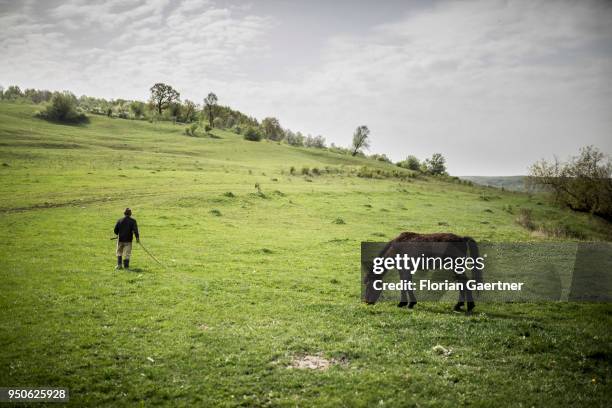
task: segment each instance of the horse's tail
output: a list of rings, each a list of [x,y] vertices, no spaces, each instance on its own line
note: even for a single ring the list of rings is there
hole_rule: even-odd
[[[479,249],[477,243],[473,238],[469,237],[464,237],[464,239],[467,244],[469,250],[470,258],[475,259],[479,257]],[[475,267],[471,269],[475,280],[479,283],[483,282],[483,278],[482,269]]]

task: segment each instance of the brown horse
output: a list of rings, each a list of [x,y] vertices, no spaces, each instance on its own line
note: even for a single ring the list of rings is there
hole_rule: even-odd
[[[444,233],[422,234],[411,232],[404,232],[389,242],[378,255],[378,257],[389,258],[406,255],[414,258],[423,256],[427,257],[454,258],[467,257],[469,252],[469,256],[477,259],[479,255],[477,243],[471,238],[459,236],[451,233]],[[374,287],[374,282],[381,279],[387,271],[385,267],[382,273],[377,274],[373,272],[373,267],[367,264],[364,278],[365,290],[365,303],[374,304],[379,298],[382,291]],[[466,286],[467,278],[465,273],[454,273],[456,280],[462,283],[463,289],[459,291],[459,300],[452,310],[460,312],[467,300],[467,313],[471,312],[475,306],[474,300],[471,292]],[[402,290],[398,307],[408,306],[411,310],[417,303],[413,290]],[[399,271],[400,279],[409,283],[412,279],[412,274],[404,269]],[[479,270],[473,269],[477,281],[481,281],[482,277]],[[410,300],[408,304],[407,294]]]

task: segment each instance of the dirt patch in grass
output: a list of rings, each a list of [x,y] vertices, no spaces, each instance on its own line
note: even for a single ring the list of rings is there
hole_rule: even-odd
[[[304,369],[324,371],[328,369],[334,365],[345,365],[349,363],[344,359],[339,360],[334,358],[328,359],[319,354],[314,355],[307,355],[297,356],[293,358],[290,364],[287,368]]]

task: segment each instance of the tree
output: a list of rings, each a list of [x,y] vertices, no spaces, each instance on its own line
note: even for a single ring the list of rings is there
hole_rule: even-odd
[[[250,141],[259,141],[262,139],[262,135],[258,129],[253,127],[249,127],[245,132],[244,135],[244,139]]]
[[[216,107],[218,100],[217,96],[213,93],[211,91],[204,100],[205,110],[208,114],[209,124],[212,128],[214,125],[213,123]]]
[[[14,85],[10,85],[4,92],[3,97],[5,99],[11,100],[16,99],[23,96],[23,94],[19,86]]]
[[[41,117],[48,120],[69,123],[76,123],[87,122],[88,120],[87,116],[77,110],[77,101],[75,96],[69,92],[55,92],[45,110],[38,115]]]
[[[413,155],[409,155],[405,160],[397,163],[398,166],[404,168],[415,171],[420,171],[421,167],[421,163],[417,157]]]
[[[130,109],[133,114],[135,118],[139,118],[143,116],[144,115],[145,107],[144,103],[139,101],[134,101],[130,103]]]
[[[292,146],[303,146],[304,144],[304,137],[299,131],[295,133],[288,129],[286,129],[285,132],[285,138],[288,144]]]
[[[590,212],[612,222],[612,164],[609,157],[593,146],[587,146],[580,149],[579,155],[571,158],[566,162],[560,162],[556,157],[553,163],[542,160],[532,165],[527,180],[528,186],[539,186],[551,192],[555,201],[576,211]]]
[[[164,110],[172,103],[180,101],[180,93],[174,89],[169,85],[162,83],[157,83],[152,87],[150,88],[151,94],[151,101],[160,116]]]
[[[362,149],[369,149],[369,137],[370,131],[367,126],[363,125],[364,126],[358,126],[353,135],[352,150],[352,156],[356,156]]]
[[[430,159],[425,159],[425,165],[428,173],[435,175],[442,175],[446,174],[445,158],[443,157],[441,153],[434,153]]]
[[[171,119],[175,122],[180,118],[182,105],[178,102],[174,102],[168,105],[168,112],[170,116]]]
[[[267,117],[261,121],[261,127],[266,138],[275,141],[279,141],[283,139],[284,133],[282,128],[277,118],[271,117]]]
[[[196,106],[195,103],[189,100],[185,100],[184,104],[182,109],[184,122],[188,123],[190,122],[194,119],[195,115]]]
[[[307,147],[321,148],[325,148],[325,139],[323,136],[319,135],[315,137],[308,135],[305,139],[303,144]]]

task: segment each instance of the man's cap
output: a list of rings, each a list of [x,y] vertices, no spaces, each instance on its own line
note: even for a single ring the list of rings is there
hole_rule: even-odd
[[[132,214],[132,211],[129,207],[125,209],[124,214],[124,215],[128,216]]]

